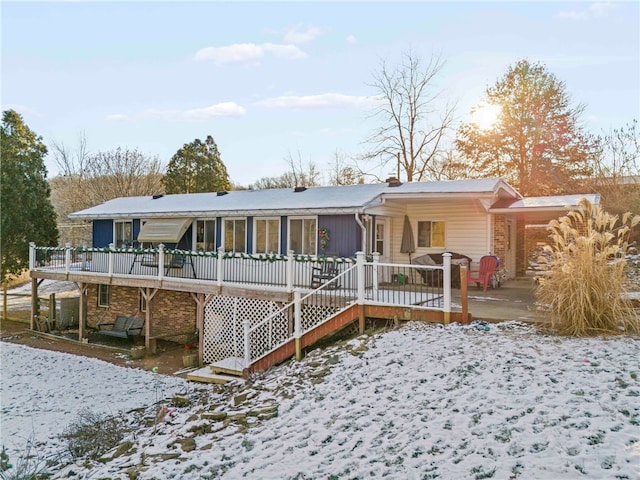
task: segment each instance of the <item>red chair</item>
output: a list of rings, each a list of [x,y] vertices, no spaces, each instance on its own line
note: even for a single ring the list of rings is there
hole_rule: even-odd
[[[497,257],[488,255],[481,257],[478,271],[468,271],[467,278],[468,283],[475,282],[479,288],[482,283],[483,291],[487,291],[487,287],[490,283],[493,275],[498,268],[499,262]]]

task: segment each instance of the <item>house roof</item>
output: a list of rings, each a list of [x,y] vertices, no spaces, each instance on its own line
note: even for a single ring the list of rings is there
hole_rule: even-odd
[[[120,197],[90,208],[73,213],[69,217],[77,219],[179,217],[203,217],[222,216],[332,214],[364,213],[368,207],[380,204],[385,197],[393,198],[419,196],[432,196],[440,198],[444,195],[451,196],[504,197],[514,200],[520,198],[519,193],[503,180],[498,178],[478,179],[405,183],[395,186],[385,183],[327,187],[312,187],[304,189],[293,189],[241,190],[237,191],[136,197]]]
[[[548,212],[566,212],[567,207],[573,207],[577,206],[580,200],[585,198],[591,203],[595,205],[600,203],[600,194],[573,194],[568,195],[537,197],[531,197],[515,199],[504,198],[497,201],[489,210],[490,213],[530,213],[535,211]]]

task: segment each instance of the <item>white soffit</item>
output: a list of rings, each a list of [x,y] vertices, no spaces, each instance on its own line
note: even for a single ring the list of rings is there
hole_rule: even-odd
[[[148,220],[142,225],[137,238],[138,242],[165,243],[178,243],[192,222],[191,218],[175,218],[170,219],[152,219]]]

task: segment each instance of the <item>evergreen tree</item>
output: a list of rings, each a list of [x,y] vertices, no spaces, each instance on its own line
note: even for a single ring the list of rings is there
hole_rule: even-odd
[[[169,162],[166,174],[163,181],[167,194],[225,191],[230,190],[231,186],[226,167],[222,161],[217,145],[211,136],[207,136],[204,143],[198,139],[184,146],[176,152]]]
[[[29,241],[41,246],[57,246],[58,236],[55,212],[50,200],[50,188],[46,178],[46,170],[43,159],[47,152],[47,148],[39,137],[25,125],[21,116],[13,110],[3,111],[1,130],[0,154],[2,158],[0,192],[1,242],[1,272],[3,282],[7,275],[18,275],[28,266],[29,254]]]
[[[493,87],[487,88],[485,105],[499,108],[499,114],[492,126],[482,126],[475,122],[464,123],[459,130],[456,142],[457,149],[471,162],[477,176],[497,176],[505,178],[524,195],[546,195],[570,192],[576,188],[576,180],[589,174],[589,163],[597,152],[597,140],[584,132],[579,125],[580,117],[584,109],[583,105],[571,106],[564,82],[560,81],[541,64],[522,60],[509,68],[507,72]]]

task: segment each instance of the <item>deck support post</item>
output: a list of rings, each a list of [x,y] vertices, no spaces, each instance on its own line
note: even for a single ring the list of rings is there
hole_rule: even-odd
[[[217,250],[218,257],[217,255],[216,271],[217,283],[218,287],[222,287],[223,281],[223,277],[224,273],[223,268],[224,253],[224,249],[221,245]]]
[[[460,289],[462,316],[462,323],[465,324],[469,323],[468,320],[468,291],[467,272],[468,270],[466,265],[460,265]]]
[[[115,246],[114,242],[109,244],[108,263],[108,274],[111,278],[113,276],[114,256],[114,250]]]
[[[146,305],[145,320],[145,349],[147,353],[155,354],[157,350],[157,343],[156,339],[152,338],[151,319],[151,302],[153,298],[158,291],[158,289],[153,289],[146,287],[148,288],[140,288],[140,293],[143,297],[145,301]]]
[[[35,242],[30,242],[29,245],[29,270],[33,270],[35,269],[36,259],[36,246]]]
[[[443,301],[444,325],[449,324],[450,320],[451,312],[451,260],[452,254],[446,251],[443,255],[443,290],[444,288],[443,296]]]
[[[294,329],[295,351],[295,359],[299,362],[302,358],[302,345],[301,341],[302,333],[301,310],[301,292],[297,289],[294,293]]]
[[[164,276],[165,264],[165,259],[164,244],[160,243],[158,246],[158,276],[161,280]]]
[[[373,269],[372,280],[373,284],[372,286],[373,290],[373,294],[372,299],[378,299],[379,279],[379,273],[378,266],[380,259],[380,252],[375,252],[372,254],[373,258]]]
[[[250,331],[250,321],[248,317],[243,320],[244,334],[244,358],[245,362],[244,369],[248,369],[251,364],[251,354]]]
[[[65,246],[65,273],[69,273],[70,272],[71,258],[71,250],[72,248],[70,243],[66,243]]]
[[[31,308],[30,329],[35,331],[36,327],[36,318],[39,314],[38,293],[38,283],[37,279],[32,277],[31,282]],[[4,283],[6,286],[6,278]],[[5,300],[6,298],[6,291],[5,293]]]
[[[357,300],[359,320],[359,333],[364,333],[364,328],[365,320],[364,315],[365,285],[365,266],[366,256],[364,252],[360,251],[356,253],[356,268],[357,290]],[[376,270],[375,265],[374,267],[374,273]]]
[[[287,254],[286,275],[286,288],[288,293],[293,292],[293,272],[294,254],[294,250],[288,250]]]
[[[79,311],[79,316],[78,323],[79,321],[78,339],[81,343],[85,337],[86,314],[85,303],[85,297],[88,286],[86,283],[78,282],[76,285],[80,292]]]

